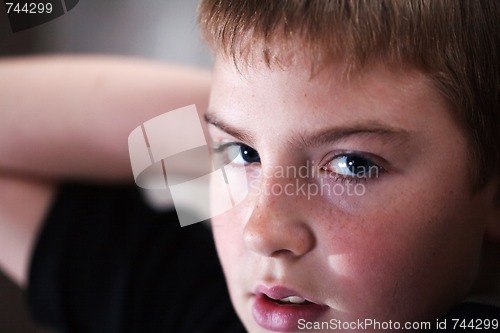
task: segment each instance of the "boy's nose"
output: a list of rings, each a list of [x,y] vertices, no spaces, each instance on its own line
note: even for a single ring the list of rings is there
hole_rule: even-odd
[[[252,213],[246,224],[243,232],[245,245],[252,251],[264,256],[273,257],[299,257],[304,255],[313,249],[315,245],[315,235],[305,215],[303,201],[308,199],[299,195],[275,191],[264,191],[270,188],[276,189],[280,186],[284,187],[286,184],[282,182],[278,184],[269,179],[265,180],[264,189],[256,198]]]

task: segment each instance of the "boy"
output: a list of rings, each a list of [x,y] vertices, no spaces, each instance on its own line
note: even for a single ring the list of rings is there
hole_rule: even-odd
[[[215,146],[239,146],[242,155],[235,163],[247,168],[248,178],[259,187],[234,209],[212,219],[212,228],[232,301],[248,332],[280,331],[286,332],[309,328],[324,330],[337,328],[343,331],[425,329],[424,322],[444,316],[453,306],[480,293],[495,293],[499,277],[488,280],[483,275],[498,270],[498,258],[488,263],[491,253],[497,256],[500,219],[499,157],[500,119],[498,62],[500,21],[498,3],[490,1],[367,1],[293,1],[283,2],[231,1],[203,1],[200,9],[202,32],[215,54],[211,98],[206,117]],[[304,182],[308,189],[335,187],[339,182],[347,188],[343,192],[323,191],[312,199],[297,190]],[[285,168],[307,166],[313,169],[307,178],[277,172]],[[365,190],[349,196],[347,185],[361,181]]]
[[[500,233],[499,139],[499,80],[498,59],[500,6],[495,2],[391,1],[282,1],[213,1],[203,1],[199,10],[202,30],[215,55],[210,104],[205,116],[216,156],[245,169],[251,190],[245,200],[231,210],[211,219],[213,234],[234,308],[248,332],[342,331],[351,332],[481,329],[498,329],[499,308],[493,307],[497,294],[498,237]],[[112,330],[130,330],[162,331],[162,326],[136,319],[153,308],[150,294],[156,289],[145,288],[146,280],[161,289],[162,283],[151,277],[168,277],[172,299],[177,318],[185,324],[191,317],[213,329],[214,323],[192,308],[208,309],[205,302],[189,303],[219,288],[209,283],[192,291],[178,278],[182,268],[172,257],[173,252],[184,260],[201,260],[192,266],[197,272],[210,270],[199,250],[204,238],[189,233],[203,233],[195,226],[178,231],[170,226],[151,225],[147,230],[133,223],[121,230],[119,222],[105,222],[114,226],[93,239],[86,223],[107,219],[95,214],[82,219],[78,227],[56,227],[53,221],[44,231],[32,264],[33,304],[41,302],[39,278],[51,275],[43,272],[43,263],[63,262],[72,265],[56,275],[71,294],[62,303],[82,305],[83,314],[57,303],[51,319],[79,331],[93,313],[114,315],[114,321],[103,318]],[[107,251],[88,250],[107,259],[114,252],[119,259],[114,264],[73,254],[83,248],[65,244],[57,253],[70,253],[71,260],[53,259],[59,255],[47,255],[49,231]],[[74,288],[105,293],[94,313],[85,301],[75,300]],[[88,272],[75,283],[78,261],[90,270],[93,264],[115,278],[110,280]],[[84,210],[62,197],[48,220],[68,216],[72,206]],[[96,189],[69,188],[65,194],[79,197],[88,209]],[[107,201],[120,194],[128,206],[135,197],[108,189]],[[155,218],[143,208],[130,208],[135,218],[146,215],[145,222]],[[175,232],[166,249],[159,247],[162,236]],[[111,208],[101,208],[115,220],[125,217]],[[215,319],[231,324],[230,313],[225,311]],[[236,147],[241,154],[230,162],[228,150]],[[223,309],[223,296],[208,299]],[[135,302],[122,307],[116,299]],[[137,253],[156,251],[155,263],[150,255]],[[307,174],[292,172],[305,166]],[[216,273],[208,278],[216,284]],[[187,257],[182,254],[196,247]],[[148,295],[137,295],[146,289]]]

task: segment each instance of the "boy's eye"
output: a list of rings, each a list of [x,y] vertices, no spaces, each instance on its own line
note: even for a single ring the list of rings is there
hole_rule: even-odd
[[[323,167],[323,170],[348,178],[375,178],[381,168],[369,159],[358,155],[352,154],[343,154],[335,157]]]
[[[254,149],[246,145],[242,144],[240,146],[240,150],[241,158],[244,162],[248,164],[251,163],[260,163],[260,157],[258,152]],[[238,163],[235,159],[234,163]],[[239,158],[240,156],[236,157]]]
[[[234,165],[246,165],[254,163],[260,163],[260,157],[258,152],[254,149],[247,145],[239,143],[226,143],[214,148],[213,149],[214,153],[219,156],[219,160],[224,164],[230,163]]]

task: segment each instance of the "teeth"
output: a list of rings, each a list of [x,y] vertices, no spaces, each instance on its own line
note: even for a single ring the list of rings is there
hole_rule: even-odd
[[[298,296],[291,296],[280,299],[279,301],[286,303],[300,304],[305,302],[306,301],[305,299]]]

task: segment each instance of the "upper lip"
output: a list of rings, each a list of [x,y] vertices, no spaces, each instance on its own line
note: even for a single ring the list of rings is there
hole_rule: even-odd
[[[270,298],[275,300],[279,300],[291,296],[297,296],[302,298],[309,302],[317,304],[319,303],[315,301],[310,298],[310,297],[287,287],[281,286],[275,286],[267,287],[263,285],[258,285],[255,289],[254,294],[258,295],[259,294],[263,294]]]

